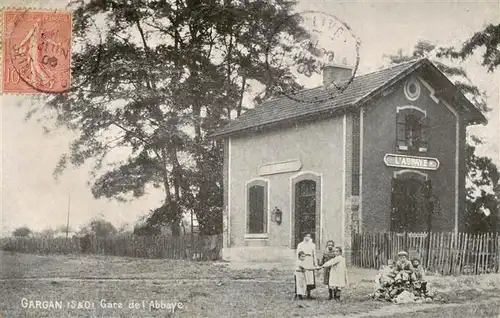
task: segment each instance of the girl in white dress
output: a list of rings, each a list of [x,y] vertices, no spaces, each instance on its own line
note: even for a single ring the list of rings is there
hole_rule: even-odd
[[[334,253],[335,257],[323,264],[321,268],[326,268],[330,267],[329,288],[333,290],[334,294],[334,299],[340,302],[340,293],[343,288],[347,286],[348,282],[347,275],[347,269],[345,259],[342,255],[342,249],[339,247],[334,247]]]
[[[310,267],[306,260],[306,256],[304,252],[300,251],[298,254],[298,258],[296,264],[294,276],[295,280],[295,299],[302,299],[308,295],[309,295],[307,287],[306,273],[314,273],[313,271],[322,267]]]

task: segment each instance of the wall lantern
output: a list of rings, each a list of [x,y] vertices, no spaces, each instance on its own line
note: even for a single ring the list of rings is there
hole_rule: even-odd
[[[283,212],[279,209],[276,206],[275,208],[272,212],[272,220],[275,221],[279,226],[282,222],[282,216]]]

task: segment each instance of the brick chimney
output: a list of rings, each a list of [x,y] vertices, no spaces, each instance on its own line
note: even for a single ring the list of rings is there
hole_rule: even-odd
[[[349,80],[352,74],[352,67],[345,65],[341,65],[331,63],[324,65],[323,72],[323,85],[333,84],[340,84]]]

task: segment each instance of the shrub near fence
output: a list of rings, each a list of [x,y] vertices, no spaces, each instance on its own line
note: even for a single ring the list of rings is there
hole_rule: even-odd
[[[5,238],[1,239],[1,250],[37,254],[92,254],[147,258],[174,259],[205,260],[213,260],[221,258],[222,239],[222,235],[206,236],[181,236],[177,237],[155,236],[135,236],[131,235],[126,237],[94,238],[79,237],[69,238]]]
[[[381,265],[386,264],[388,259],[397,259],[397,253],[402,250],[407,251],[410,258],[418,257],[428,273],[437,273],[443,275],[474,275],[486,273],[498,273],[500,261],[500,236],[496,233],[475,234],[461,233],[434,233],[354,233],[352,237],[352,261],[355,266],[379,269]]]

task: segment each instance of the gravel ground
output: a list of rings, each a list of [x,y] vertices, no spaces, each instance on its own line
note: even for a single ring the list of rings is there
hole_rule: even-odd
[[[340,303],[333,303],[327,300],[327,289],[321,285],[312,293],[318,299],[298,302],[293,300],[293,274],[289,268],[280,264],[266,264],[259,267],[254,264],[230,264],[222,262],[198,262],[140,259],[97,256],[39,256],[4,252],[0,257],[0,285],[0,312],[5,317],[209,317],[311,317],[316,316],[385,317],[409,317],[455,317],[498,317],[497,296],[500,292],[499,275],[490,275],[455,277],[428,277],[440,296],[433,304],[395,306],[389,303],[371,301],[367,296],[372,290],[372,277],[376,272],[372,270],[351,268],[349,274],[350,286],[343,294],[344,300]],[[317,275],[318,283],[322,281],[321,273]],[[43,308],[23,308],[37,305]]]

